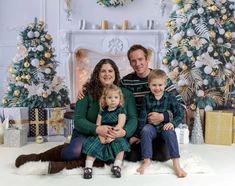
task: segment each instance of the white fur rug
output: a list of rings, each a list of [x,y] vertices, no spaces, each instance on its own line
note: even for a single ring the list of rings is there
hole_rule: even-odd
[[[181,154],[180,163],[182,168],[189,174],[198,174],[211,173],[213,172],[211,168],[207,165],[207,163],[198,156],[194,154],[190,153],[186,151],[182,151]],[[43,175],[47,174],[48,166],[48,162],[29,162],[16,169],[16,174],[25,175]],[[148,169],[146,169],[145,173],[146,175],[159,174],[174,174],[174,172],[172,166],[172,161],[170,160],[166,162],[152,162],[152,163]],[[136,169],[140,166],[140,162],[136,162],[136,163],[124,161],[122,167],[122,175],[139,175],[136,171]],[[65,169],[59,173],[56,174],[63,175],[76,175],[83,174],[83,169],[81,168],[77,168],[75,169],[69,170]],[[111,174],[110,170],[110,166],[106,166],[102,168],[93,168],[93,174],[100,175],[107,175]]]

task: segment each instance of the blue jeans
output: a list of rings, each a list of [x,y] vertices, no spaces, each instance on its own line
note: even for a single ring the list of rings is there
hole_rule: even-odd
[[[158,136],[156,135],[161,135],[163,139],[164,139],[167,145],[171,159],[178,158],[180,157],[179,153],[179,149],[177,139],[176,134],[174,130],[162,130],[159,132],[157,127],[151,124],[146,124],[141,131],[140,136],[141,134],[141,150],[142,158],[145,159],[151,159],[153,154],[152,141]]]
[[[83,144],[88,137],[88,136],[82,134],[78,134],[78,136],[74,137],[70,143],[71,144],[66,145],[62,151],[61,155],[63,160],[68,161],[73,160],[77,160],[81,158],[82,150],[82,148]]]

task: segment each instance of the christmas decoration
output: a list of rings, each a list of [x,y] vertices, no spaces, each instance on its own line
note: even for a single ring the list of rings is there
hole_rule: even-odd
[[[62,78],[56,75],[56,67],[58,66],[58,62],[55,59],[54,50],[51,45],[52,43],[52,39],[51,35],[47,33],[45,23],[41,21],[37,21],[36,17],[34,23],[30,23],[20,34],[18,38],[20,42],[17,47],[17,53],[13,60],[13,64],[11,64],[9,68],[10,76],[9,80],[8,91],[5,97],[3,98],[2,103],[4,107],[27,107],[31,108],[62,107],[70,103],[68,96],[68,92],[67,88],[62,84],[64,83]]]
[[[129,2],[134,1],[132,0],[98,0],[97,3],[102,6],[107,7],[113,7],[122,6],[128,3]]]
[[[200,108],[210,107],[212,109],[216,107],[226,105],[225,100],[227,95],[225,95],[225,86],[227,82],[234,80],[235,74],[235,19],[234,15],[235,9],[235,3],[231,1],[227,0],[220,1],[216,0],[202,0],[198,1],[192,0],[176,0],[173,12],[166,24],[168,28],[168,36],[164,45],[165,47],[162,63],[169,68],[169,76],[176,85],[183,98],[187,105],[194,108],[194,104]],[[229,90],[233,90],[234,83]]]
[[[197,108],[197,112],[196,110],[195,116],[193,128],[191,138],[191,143],[194,144],[203,144],[204,142],[203,136],[203,132],[201,122],[199,110],[199,108]]]

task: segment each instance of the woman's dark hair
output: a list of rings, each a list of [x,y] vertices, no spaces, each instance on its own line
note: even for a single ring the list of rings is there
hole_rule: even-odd
[[[103,90],[104,88],[101,82],[100,81],[99,76],[101,69],[104,64],[110,64],[114,70],[115,74],[115,79],[113,83],[114,84],[118,86],[119,86],[120,79],[120,75],[119,70],[117,66],[113,60],[106,58],[108,59],[101,59],[96,65],[91,75],[90,81],[85,85],[85,89],[90,92],[94,100],[99,100],[99,99],[102,95]]]

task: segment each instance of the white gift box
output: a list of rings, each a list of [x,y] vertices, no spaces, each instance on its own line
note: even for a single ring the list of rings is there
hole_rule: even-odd
[[[16,128],[9,128],[4,131],[4,146],[9,147],[20,147],[26,144],[27,142],[27,136],[28,132],[27,129],[23,128],[22,129]]]
[[[175,130],[177,138],[179,144],[188,144],[189,142],[189,130],[187,125],[185,124],[181,124],[176,128],[175,129]]]
[[[9,124],[11,124],[15,127],[19,128],[20,129],[27,129],[27,133],[29,129],[29,111],[28,107],[7,107],[5,108],[4,109],[4,116],[5,118],[9,118]]]

